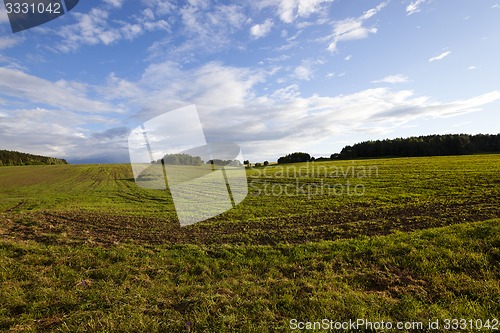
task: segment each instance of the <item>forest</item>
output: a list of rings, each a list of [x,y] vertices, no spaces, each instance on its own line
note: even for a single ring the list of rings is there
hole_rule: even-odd
[[[500,134],[493,135],[489,134],[480,134],[476,135],[464,134],[448,134],[444,135],[431,135],[414,137],[365,141],[351,145],[345,146],[340,153],[333,153],[329,158],[325,157],[316,158],[305,152],[296,152],[283,156],[278,159],[278,164],[316,161],[322,161],[342,159],[367,158],[398,157],[446,156],[491,153],[500,153]]]
[[[9,166],[32,165],[46,165],[69,164],[65,159],[58,159],[58,158],[35,155],[14,151],[4,150],[0,150],[0,166]]]
[[[463,155],[485,153],[496,153],[500,152],[500,134],[493,135],[483,134],[474,135],[464,134],[448,134],[446,135],[433,135],[403,138],[390,139],[371,141],[366,141],[349,146],[345,146],[338,155],[332,155],[331,158],[338,158],[342,159],[376,157],[405,157],[438,156]]]

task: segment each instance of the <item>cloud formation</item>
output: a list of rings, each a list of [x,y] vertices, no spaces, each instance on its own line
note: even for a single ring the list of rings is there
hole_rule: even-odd
[[[421,11],[421,5],[427,2],[429,0],[416,0],[412,2],[406,7],[406,11],[408,16],[419,12]]]
[[[22,71],[10,68],[0,67],[0,90],[3,95],[15,100],[22,100],[26,105],[45,106],[67,110],[92,113],[123,112],[119,108],[104,101],[97,101],[84,95],[88,89],[87,85],[72,82],[62,81],[53,82],[25,73]]]
[[[355,132],[380,132],[422,117],[449,117],[480,110],[484,105],[500,100],[500,90],[465,99],[448,102],[440,102],[425,96],[416,96],[413,91],[384,88],[366,89],[344,95],[328,96],[317,94],[304,95],[296,84],[258,93],[257,87],[267,81],[272,74],[264,70],[254,70],[244,67],[226,66],[216,61],[188,69],[171,62],[162,62],[148,66],[138,81],[130,81],[112,74],[106,86],[90,86],[75,82],[50,82],[22,72],[1,68],[0,78],[5,78],[1,88],[6,89],[6,82],[19,81],[19,85],[10,86],[6,91],[8,99],[12,99],[9,110],[1,105],[2,121],[0,127],[0,141],[5,142],[16,141],[16,147],[30,147],[27,151],[65,157],[76,156],[89,159],[105,156],[107,151],[119,161],[125,162],[127,128],[132,128],[150,118],[189,104],[197,105],[208,141],[226,141],[238,143],[249,159],[262,158],[271,159],[279,155],[314,144],[319,137],[325,138]],[[119,120],[111,114],[108,100],[119,101],[133,109],[142,110],[132,118]],[[19,94],[32,104],[43,103],[44,107],[38,108],[14,101]],[[391,82],[401,81],[405,78],[401,75],[387,76],[384,81]],[[89,110],[100,110],[105,113],[88,115]],[[92,128],[91,124],[99,124],[100,132]],[[91,91],[100,91],[101,95],[94,95]],[[35,134],[33,128],[40,129]],[[47,90],[40,90],[45,85]]]
[[[424,120],[474,112],[500,99],[493,79],[473,82],[476,93],[459,100],[451,98],[457,90],[441,84],[431,91],[433,96],[420,94],[423,86],[447,80],[448,66],[421,66],[421,54],[433,55],[435,42],[429,43],[428,37],[415,34],[410,46],[421,50],[412,57],[404,57],[407,45],[397,44],[399,53],[385,47],[396,40],[400,42],[416,21],[430,18],[427,23],[446,14],[446,7],[436,6],[436,11],[407,18],[422,9],[428,0],[405,0],[403,7],[394,2],[376,2],[370,6],[360,3],[354,6],[335,1],[311,0],[269,0],[230,2],[196,0],[176,1],[152,0],[145,1],[102,0],[90,11],[84,7],[59,21],[60,30],[51,30],[51,25],[37,28],[16,41],[10,34],[0,40],[0,108],[0,142],[29,152],[64,157],[78,157],[79,161],[108,157],[120,162],[126,161],[126,137],[130,129],[157,115],[191,104],[197,105],[208,139],[214,141],[233,141],[241,145],[247,158],[271,159],[304,147],[326,147],[317,140],[333,141],[345,134],[352,144],[366,133],[387,133],[408,122],[427,131]],[[84,58],[93,46],[111,45],[108,62],[100,64]],[[465,71],[471,63],[460,62],[457,56],[454,70],[457,77],[462,75],[460,85],[477,76]],[[372,43],[342,43],[368,38],[376,33],[380,48],[375,51]],[[37,59],[46,56],[47,48],[72,55],[58,54],[42,63]],[[428,62],[440,61],[452,53],[442,51]],[[388,5],[394,5],[390,20],[383,16]],[[477,67],[494,69],[495,61]],[[75,77],[79,80],[58,80],[57,77]],[[467,56],[462,48],[460,59],[475,59]],[[466,30],[476,20],[468,20]]]
[[[333,29],[333,33],[330,37],[330,42],[328,46],[328,50],[332,52],[337,51],[337,43],[344,41],[355,40],[367,38],[370,34],[374,34],[378,31],[376,27],[368,27],[364,26],[365,21],[369,19],[375,15],[383,9],[387,4],[387,2],[383,2],[376,7],[369,10],[364,13],[360,17],[356,18],[350,18],[343,20],[335,22]]]
[[[324,4],[332,3],[332,0],[262,0],[253,3],[252,5],[259,9],[263,9],[271,7],[276,11],[276,13],[281,20],[286,23],[291,23],[298,19],[302,18],[306,18],[314,14],[320,13],[324,8]]]
[[[64,53],[76,52],[81,46],[104,45],[110,45],[118,42],[122,40],[134,40],[148,31],[170,31],[170,24],[162,18],[157,19],[151,11],[144,10],[141,14],[136,16],[130,21],[116,20],[112,19],[112,14],[114,10],[118,10],[123,4],[123,0],[106,0],[104,6],[96,6],[86,13],[76,12],[71,16],[76,20],[73,23],[65,25],[58,29],[53,31],[44,27],[40,27],[38,31],[47,32],[60,36],[60,42],[54,46],[54,50]]]
[[[408,82],[409,78],[401,74],[396,74],[398,75],[390,75],[383,78],[383,79],[372,81],[374,83],[388,83],[393,84],[400,83],[404,83]]]
[[[273,25],[273,21],[271,19],[267,19],[264,23],[260,24],[257,24],[251,27],[250,32],[251,35],[257,39],[265,36],[270,32]]]
[[[451,54],[451,51],[447,51],[445,52],[444,52],[436,56],[429,59],[429,60],[427,61],[432,62],[444,59],[446,57]]]
[[[24,40],[23,38],[15,37],[0,37],[0,50],[6,49],[14,46],[20,43]]]

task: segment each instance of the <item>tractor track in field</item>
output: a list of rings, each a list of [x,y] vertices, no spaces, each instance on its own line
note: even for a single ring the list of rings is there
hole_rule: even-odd
[[[42,211],[26,213],[7,212],[0,216],[0,224],[2,230],[0,237],[27,240],[33,240],[44,243],[76,243],[109,246],[129,242],[147,245],[188,243],[193,244],[250,244],[273,245],[280,243],[302,243],[321,240],[332,240],[362,236],[384,235],[397,231],[409,231],[450,225],[459,223],[485,220],[500,217],[500,206],[494,204],[477,206],[473,203],[457,203],[441,204],[433,202],[421,205],[405,205],[389,208],[351,206],[338,211],[319,212],[282,217],[273,217],[241,221],[229,220],[222,215],[198,224],[181,228],[176,221],[165,218],[132,216],[114,213],[78,211]]]
[[[113,246],[120,243],[153,244],[259,244],[272,245],[280,243],[296,244],[316,241],[389,234],[398,231],[402,232],[491,219],[500,217],[499,173],[496,156],[461,158],[460,165],[448,172],[450,166],[446,160],[436,159],[434,163],[419,171],[420,178],[414,180],[406,170],[413,170],[422,160],[389,160],[381,164],[386,171],[380,175],[381,179],[372,179],[371,191],[365,197],[301,196],[280,197],[250,194],[238,207],[204,222],[181,228],[175,218],[175,208],[168,192],[140,188],[135,184],[129,165],[83,165],[48,168],[16,168],[5,172],[0,184],[0,198],[7,198],[0,209],[0,239],[31,240],[48,244],[88,244],[102,246]],[[467,167],[476,172],[466,177],[456,170]],[[476,169],[476,161],[483,159],[488,162],[485,168]],[[307,184],[313,184],[315,179],[309,178]],[[422,181],[423,177],[432,181]]]

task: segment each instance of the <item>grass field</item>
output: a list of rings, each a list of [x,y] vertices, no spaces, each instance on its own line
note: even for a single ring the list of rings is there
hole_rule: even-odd
[[[0,167],[0,331],[125,332],[261,332],[292,331],[291,319],[314,322],[326,318],[337,321],[353,319],[423,322],[439,319],[442,332],[447,318],[479,319],[493,328],[500,314],[500,155],[464,156],[336,161],[247,169],[249,193],[246,199],[234,209],[209,220],[180,229],[169,193],[139,188],[133,181],[130,165],[80,165]]]

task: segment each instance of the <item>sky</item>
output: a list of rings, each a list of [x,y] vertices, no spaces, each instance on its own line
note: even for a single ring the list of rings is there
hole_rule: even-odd
[[[127,138],[134,128],[159,115],[195,104],[207,142],[230,142],[240,145],[244,157],[252,162],[273,161],[289,153],[303,151],[317,157],[339,152],[344,146],[367,140],[449,133],[500,133],[500,0],[390,0],[386,1],[310,0],[171,1],[167,0],[81,0],[73,10],[50,22],[22,32],[12,33],[4,6],[0,6],[0,148],[63,158],[72,163],[125,163],[129,161]]]

